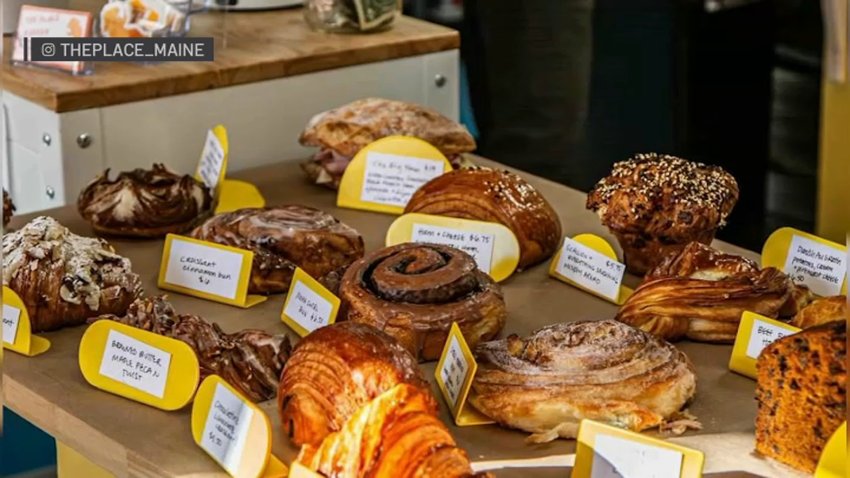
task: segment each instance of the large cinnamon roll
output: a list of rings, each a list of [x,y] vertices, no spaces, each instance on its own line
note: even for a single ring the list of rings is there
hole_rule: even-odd
[[[329,434],[340,430],[348,418],[364,405],[385,391],[400,383],[407,383],[420,388],[427,392],[429,388],[414,357],[390,336],[371,326],[350,322],[341,322],[315,330],[298,343],[284,369],[280,382],[278,401],[281,421],[284,431],[296,445],[317,444]]]
[[[555,211],[542,195],[521,177],[511,172],[486,168],[471,168],[451,171],[431,180],[416,191],[405,208],[405,213],[422,213],[501,223],[510,229],[517,238],[520,248],[520,257],[518,266],[520,270],[548,259],[557,250],[561,236],[561,223]]]
[[[526,339],[513,335],[505,339],[481,344],[475,349],[478,365],[470,400],[476,408],[503,425],[538,434],[532,437],[537,441],[575,437],[581,420],[586,418],[637,431],[657,426],[677,414],[696,392],[696,376],[692,365],[684,353],[667,343],[641,331],[612,320],[554,324],[536,331]]]
[[[343,277],[339,291],[343,309],[348,320],[372,325],[394,337],[415,356],[425,361],[438,359],[452,323],[456,321],[471,348],[483,340],[488,340],[497,335],[505,324],[506,310],[501,288],[485,273],[478,269],[473,258],[463,251],[444,245],[405,243],[375,251],[351,265]]]
[[[305,445],[295,460],[323,477],[344,478],[458,478],[475,476],[482,477],[491,476],[485,473],[474,474],[465,451],[459,448],[446,427],[436,416],[436,403],[432,397],[417,387],[406,384],[399,384],[383,393],[358,410],[344,425],[343,429],[327,436],[319,446]]]
[[[162,164],[154,164],[151,170],[141,169],[121,173],[113,180],[109,178],[109,169],[92,181],[80,194],[77,204],[80,215],[90,223],[95,231],[102,234],[135,237],[160,237],[170,233],[184,233],[213,212],[213,200],[208,188],[191,176],[176,174]]]
[[[269,400],[275,396],[278,379],[290,352],[290,343],[285,335],[273,336],[261,330],[247,329],[231,334],[225,333],[217,324],[209,322],[198,316],[178,314],[164,296],[139,299],[132,303],[124,316],[104,315],[90,320],[111,320],[183,341],[195,351],[199,362],[201,380],[212,374],[217,374],[242,393],[255,402]]]
[[[323,211],[311,207],[296,205],[286,205],[275,207],[242,209],[214,216],[193,231],[191,235],[199,239],[253,251],[254,257],[249,292],[266,294],[287,292],[295,267],[300,267],[313,277],[321,280],[326,275],[345,267],[363,255],[364,249],[363,239],[357,231]]]
[[[742,313],[750,311],[772,318],[793,316],[809,299],[808,289],[794,284],[788,276],[773,267],[761,269],[752,261],[736,255],[723,253],[701,243],[693,242],[680,251],[667,256],[645,277],[644,281],[620,309],[616,319],[668,340],[678,340],[686,337],[693,340],[720,343],[734,342]]]
[[[127,308],[142,293],[139,275],[132,272],[130,261],[116,253],[112,246],[102,239],[83,237],[72,233],[53,218],[42,216],[36,218],[19,230],[3,235],[3,284],[9,287],[19,295],[26,306],[33,332],[49,331],[68,326],[81,325],[88,318],[102,314],[123,314]]]

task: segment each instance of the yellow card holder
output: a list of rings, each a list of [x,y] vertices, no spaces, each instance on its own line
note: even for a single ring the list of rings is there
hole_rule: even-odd
[[[846,478],[848,466],[847,431],[847,422],[845,421],[834,433],[824,448],[815,472],[815,478]]]
[[[286,478],[289,474],[289,470],[280,460],[271,453],[272,437],[270,419],[259,407],[244,396],[219,376],[211,375],[204,380],[199,387],[192,407],[191,422],[191,431],[195,443],[206,452],[233,477],[245,478]],[[246,423],[235,423],[232,418],[246,419]]]
[[[288,478],[323,478],[323,476],[310,469],[304,465],[299,462],[294,461],[291,464],[289,476]]]
[[[78,357],[80,369],[87,382],[97,388],[157,408],[170,411],[180,409],[191,401],[199,382],[200,368],[195,351],[184,342],[109,320],[100,320],[89,326],[81,339]]]
[[[451,410],[455,423],[459,426],[470,426],[496,423],[481,413],[467,402],[470,395],[475,393],[471,388],[477,368],[477,363],[457,323],[452,323],[451,328],[435,371],[435,378],[441,392]]]
[[[451,170],[451,164],[438,149],[421,139],[407,136],[390,136],[378,140],[361,149],[347,166],[342,176],[337,197],[337,206],[341,207],[393,214],[402,214],[410,195],[420,186],[429,180]]]
[[[558,271],[566,241],[566,238],[550,263],[549,272],[550,276],[592,294],[605,300],[616,304],[621,305],[635,292],[630,288],[620,283],[618,296],[616,300],[591,288],[581,284],[565,276]],[[618,258],[614,249],[605,239],[597,235],[586,233],[574,236],[572,240],[600,254],[613,261],[618,262]]]
[[[791,246],[795,240],[806,242],[810,245],[813,243],[820,246],[833,249],[846,257],[847,247],[841,244],[827,240],[812,234],[789,227],[783,227],[773,232],[764,243],[761,256],[761,267],[774,267],[791,275],[795,282],[802,282],[802,278],[793,272],[786,269],[786,264]],[[840,294],[847,295],[847,273],[845,269],[841,274],[842,285],[840,289]],[[812,292],[819,293],[814,289]]]
[[[220,124],[208,131],[205,145],[195,173],[195,178],[212,187],[214,199],[216,203],[215,213],[217,214],[252,207],[264,207],[266,202],[256,185],[243,181],[226,179],[226,173],[229,161],[229,143],[228,134],[225,126]]]
[[[165,241],[158,278],[159,288],[243,308],[251,307],[267,300],[266,296],[248,294],[254,253],[250,251],[178,235],[168,234]]]
[[[47,351],[51,345],[47,339],[32,334],[31,324],[26,307],[21,298],[7,286],[2,286],[3,322],[3,348],[27,356],[37,356]]]
[[[620,428],[585,419],[580,424],[576,447],[575,464],[570,478],[589,478],[593,476],[626,476],[622,472],[634,469],[648,467],[656,472],[653,476],[660,478],[698,478],[702,476],[705,458],[702,452]]]
[[[754,313],[746,310],[742,315],[729,364],[731,370],[745,376],[756,379],[756,364],[758,355],[764,347],[784,336],[794,334],[802,330],[794,326]]]
[[[281,321],[303,338],[317,328],[332,324],[335,322],[340,306],[340,299],[298,266],[293,275],[281,314]]]

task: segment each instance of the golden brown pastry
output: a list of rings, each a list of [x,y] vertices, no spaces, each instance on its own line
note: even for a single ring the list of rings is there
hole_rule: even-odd
[[[303,163],[302,167],[312,181],[334,189],[338,188],[343,172],[353,157],[364,147],[370,143],[387,136],[400,135],[417,137],[426,141],[441,151],[455,167],[459,167],[463,161],[462,153],[472,152],[476,147],[475,141],[464,126],[428,108],[412,103],[376,98],[365,98],[316,115],[307,124],[299,139],[301,145],[321,148],[310,161]]]
[[[196,315],[177,314],[165,296],[138,299],[132,303],[124,316],[104,315],[88,321],[111,320],[185,342],[195,351],[199,362],[201,380],[212,374],[218,375],[250,399],[258,403],[275,397],[278,380],[291,349],[289,339],[284,335],[273,336],[261,330],[247,329],[231,334],[225,333],[217,324],[209,322]]]
[[[51,331],[62,327],[83,324],[88,318],[104,314],[123,314],[129,306],[142,293],[139,276],[132,272],[130,261],[116,253],[112,246],[102,239],[83,237],[72,233],[53,218],[42,216],[34,219],[22,228],[3,236],[3,284],[9,287],[19,295],[26,306],[33,332]]]
[[[808,473],[813,473],[827,441],[847,417],[846,383],[847,379],[847,323],[843,320],[826,323],[777,340],[764,349],[757,360],[757,383],[756,396],[758,407],[756,422],[756,452]]]
[[[472,386],[471,403],[480,411],[505,426],[535,433],[531,440],[540,441],[576,437],[580,421],[585,418],[636,431],[652,428],[673,417],[692,399],[696,390],[696,376],[693,366],[684,354],[669,343],[611,319],[597,322],[587,321],[550,325],[525,338],[512,335],[504,339],[480,344],[475,350],[478,367]]]
[[[316,330],[301,340],[297,345],[283,372],[278,395],[279,412],[284,433],[297,445],[308,443],[316,445],[330,433],[338,431],[356,410],[396,384],[407,383],[420,388],[429,393],[429,388],[414,357],[390,336],[371,326],[352,322],[340,322]]]
[[[470,347],[496,336],[504,325],[507,314],[501,288],[486,274],[478,269],[473,258],[463,251],[443,245],[405,243],[375,251],[352,264],[346,272],[340,285],[341,308],[348,320],[371,325],[391,335],[416,357],[425,361],[438,359],[452,323],[456,321]]]
[[[586,207],[598,213],[602,222],[617,238],[623,250],[628,271],[640,275],[652,268],[660,259],[693,241],[710,244],[718,228],[722,227],[738,199],[739,189],[735,179],[722,168],[689,161],[673,156],[649,153],[636,155],[628,160],[614,164],[611,174],[598,182],[588,195]]]
[[[485,477],[490,474],[474,474],[465,451],[459,448],[445,426],[436,416],[436,403],[430,394],[424,393],[420,388],[406,384],[399,384],[383,393],[355,412],[340,431],[329,434],[319,446],[305,445],[295,460],[324,477],[343,478],[457,478],[475,476]]]
[[[254,258],[249,293],[269,294],[287,292],[296,267],[300,267],[313,277],[321,280],[323,276],[345,267],[363,255],[364,249],[363,239],[357,231],[323,211],[311,207],[296,205],[286,205],[277,207],[257,208],[247,208],[216,215],[194,230],[191,235],[198,239],[254,251]]]
[[[6,227],[14,214],[15,206],[6,190],[4,188],[3,193],[3,216],[2,220],[3,222],[3,227]]]
[[[844,320],[845,321],[849,319],[847,312],[847,297],[842,295],[816,299],[797,313],[797,314],[791,322],[792,325],[804,329],[834,321]]]
[[[213,200],[208,188],[190,175],[177,175],[162,164],[154,164],[151,170],[141,169],[120,173],[114,180],[109,178],[109,168],[92,181],[80,194],[77,204],[81,216],[89,222],[95,231],[101,234],[131,237],[162,237],[169,233],[182,233],[189,230],[213,212]]]
[[[616,319],[668,340],[675,341],[686,337],[693,340],[720,343],[734,343],[742,312],[749,311],[773,318],[791,317],[809,300],[810,294],[806,287],[795,285],[787,275],[772,267],[761,269],[752,261],[736,255],[724,253],[697,242],[693,242],[680,251],[671,254],[646,275],[643,282],[622,306]]]
[[[542,195],[521,177],[508,171],[485,168],[471,168],[451,171],[431,180],[416,191],[408,203],[404,213],[422,213],[501,223],[512,230],[520,245],[520,257],[518,269],[523,269],[543,261],[551,256],[557,249],[561,238],[561,223],[555,211]]]

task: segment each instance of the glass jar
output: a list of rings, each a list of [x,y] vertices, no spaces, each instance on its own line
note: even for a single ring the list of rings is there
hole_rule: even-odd
[[[390,27],[394,20],[401,13],[402,0],[306,0],[304,10],[305,19],[310,26],[315,29],[332,32],[366,32],[382,30]]]

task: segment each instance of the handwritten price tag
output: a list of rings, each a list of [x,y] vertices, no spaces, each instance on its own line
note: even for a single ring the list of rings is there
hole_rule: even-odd
[[[222,125],[218,125],[208,131],[205,142],[196,172],[196,178],[201,181],[214,193],[214,197],[218,197],[219,190],[219,186],[224,180],[226,173],[228,153],[228,138],[226,128]]]
[[[756,364],[758,357],[764,348],[780,338],[799,332],[799,328],[778,321],[746,310],[742,315],[729,364],[731,370],[751,378],[756,378]]]
[[[472,256],[481,270],[489,274],[491,270],[491,265],[495,240],[495,235],[486,233],[470,232],[442,227],[423,224],[413,224],[412,242],[443,244],[452,246],[466,252]]]
[[[551,276],[615,303],[622,304],[633,291],[621,285],[625,270],[625,265],[618,261],[613,248],[601,237],[590,234],[581,234],[573,238],[565,237],[561,248],[552,261],[549,272]]]
[[[3,342],[11,345],[15,343],[20,319],[21,310],[17,308],[4,303],[2,307],[2,334]]]
[[[103,376],[108,377],[159,398],[163,398],[171,357],[170,353],[149,345],[115,330],[109,330],[106,347],[103,355],[99,372]]]
[[[238,471],[247,439],[248,432],[254,411],[248,404],[220,383],[216,385],[213,397],[213,404],[208,414],[200,446],[219,462],[226,471],[235,476]]]
[[[169,234],[166,238],[157,285],[161,288],[244,308],[250,307],[266,300],[265,296],[251,295],[247,294],[253,260],[253,252],[177,235]]]
[[[779,228],[766,241],[762,251],[762,266],[779,268],[789,275],[795,282],[806,285],[817,295],[828,296],[846,294],[847,290],[846,278],[847,272],[847,250],[846,246],[791,228]]]
[[[17,294],[7,286],[3,286],[2,323],[2,342],[4,348],[26,356],[35,356],[46,352],[50,347],[50,342],[46,339],[32,334],[30,321],[25,304]]]
[[[457,323],[453,323],[448,336],[435,372],[435,376],[438,386],[451,409],[456,424],[460,426],[481,425],[495,422],[471,407],[466,407],[466,403],[477,368],[477,363]]]
[[[321,327],[332,324],[335,320],[339,309],[340,301],[337,297],[320,283],[300,268],[296,268],[287,295],[281,315],[282,321],[295,331],[302,337]]]

